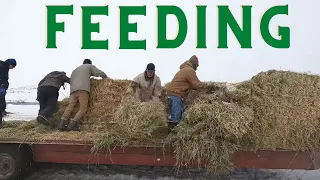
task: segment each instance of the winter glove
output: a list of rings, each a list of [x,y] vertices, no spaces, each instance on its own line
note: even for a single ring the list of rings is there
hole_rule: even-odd
[[[6,94],[6,90],[4,88],[0,88],[0,96],[5,96]]]

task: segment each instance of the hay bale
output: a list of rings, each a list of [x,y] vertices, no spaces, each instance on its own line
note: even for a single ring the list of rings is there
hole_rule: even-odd
[[[204,162],[210,172],[226,171],[232,169],[231,157],[236,150],[259,149],[274,149],[279,148],[291,150],[320,150],[319,142],[320,138],[320,76],[284,71],[269,71],[260,73],[249,80],[235,84],[210,82],[214,85],[215,89],[205,89],[201,91],[191,91],[186,101],[186,109],[182,121],[172,134],[165,138],[166,133],[167,109],[166,94],[162,95],[160,103],[151,101],[142,103],[135,101],[127,91],[131,81],[106,79],[102,80],[92,80],[92,90],[88,111],[82,123],[90,125],[88,130],[80,132],[59,132],[55,130],[43,130],[34,121],[30,122],[6,124],[4,128],[0,130],[0,138],[8,138],[12,137],[21,140],[46,141],[55,140],[74,140],[94,143],[94,151],[103,148],[109,148],[114,144],[129,145],[135,143],[142,145],[146,142],[159,143],[165,142],[174,147],[179,166],[189,165],[187,164]],[[67,105],[66,101],[59,103],[59,108],[55,117],[59,119]]]
[[[312,75],[303,73],[298,73],[287,71],[269,71],[260,73],[250,80],[237,85],[237,88],[245,92],[249,92],[251,93],[244,98],[238,98],[238,103],[244,104],[250,107],[254,110],[254,117],[255,121],[252,125],[252,132],[248,136],[255,145],[255,149],[273,149],[280,148],[294,150],[302,150],[319,149],[320,131],[319,121],[320,117],[320,105],[319,101],[320,93],[320,77],[316,75]]]
[[[86,115],[81,121],[84,124],[93,130],[103,130],[113,120],[115,112],[118,109],[123,98],[126,94],[131,81],[127,80],[115,80],[107,78],[106,79],[100,80],[95,79],[91,79],[91,92],[90,96],[88,109]],[[68,98],[58,103],[58,111],[54,115],[54,119],[57,125],[58,121],[61,117],[68,104]],[[71,116],[71,119],[75,115],[79,108],[79,102],[75,108]]]
[[[198,97],[195,100],[189,108],[185,112],[181,122],[175,131],[176,133],[169,141],[174,145],[179,165],[180,164],[205,162],[205,166],[212,172],[232,170],[231,158],[233,154],[240,146],[240,141],[243,135],[245,135],[250,129],[250,124],[253,120],[253,110],[247,107],[242,107],[236,104],[226,103],[218,101],[218,96],[214,94],[203,94]]]
[[[136,100],[133,96],[129,96],[123,100],[119,108],[115,114],[114,122],[116,123],[116,127],[129,139],[140,139],[140,140],[148,138],[162,138],[166,136],[168,132],[166,121],[167,121],[166,107],[162,102],[158,101],[154,101],[140,102]]]
[[[108,122],[112,121],[115,113],[120,105],[123,98],[126,94],[131,81],[127,80],[115,80],[106,78],[108,79],[99,80],[91,79],[92,83],[90,100],[89,105],[88,111],[86,115],[84,123],[92,125],[97,125],[99,124],[103,126],[108,124]]]
[[[254,114],[252,109],[245,106],[243,107],[233,103],[217,102],[217,96],[213,94],[211,95],[202,95],[196,99],[194,103],[190,106],[184,114],[183,122],[189,124],[191,128],[199,128],[196,126],[201,126],[201,131],[205,130],[206,131],[213,136],[220,136],[226,138],[240,138],[249,131],[250,127],[249,126],[254,119]]]

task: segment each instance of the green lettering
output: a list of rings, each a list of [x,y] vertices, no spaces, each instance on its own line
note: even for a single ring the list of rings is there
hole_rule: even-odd
[[[56,45],[56,32],[61,31],[59,32],[64,32],[64,22],[57,23],[56,20],[56,15],[59,14],[68,14],[73,15],[73,5],[69,5],[71,6],[46,6],[47,8],[47,47],[45,48],[57,48]]]
[[[108,16],[108,6],[82,6],[82,49],[104,49],[108,50],[108,40],[91,40],[91,32],[95,32],[99,33],[100,31],[99,23],[91,23],[91,16],[94,15],[104,15]]]
[[[285,27],[279,26],[278,29],[278,36],[282,37],[279,40],[272,37],[269,30],[269,24],[272,18],[277,15],[281,14],[288,15],[288,5],[285,6],[276,6],[271,8],[266,11],[261,20],[260,29],[261,34],[265,42],[271,46],[275,48],[289,48],[290,46],[290,29],[289,27]]]
[[[175,6],[157,6],[158,10],[158,43],[157,48],[176,48],[180,46],[184,41],[186,37],[187,33],[188,26],[186,17],[184,13],[179,7]],[[178,21],[179,26],[179,30],[177,35],[175,39],[171,40],[168,40],[166,34],[166,16],[168,15],[171,14],[175,15]]]
[[[241,30],[241,29],[230,11],[228,6],[218,6],[219,14],[218,12],[219,16],[218,22],[219,20],[219,26],[218,30],[219,38],[218,48],[228,48],[227,37],[227,28],[228,24],[231,29],[236,37],[241,46],[241,48],[252,48],[251,41],[251,10],[252,6],[242,6],[243,14],[243,23],[242,21],[243,30]]]
[[[206,7],[208,6],[197,6],[197,48],[207,48],[206,43]]]
[[[135,7],[127,6],[120,6],[120,45],[119,49],[142,49],[146,50],[146,40],[129,40],[129,32],[133,32],[137,33],[137,23],[129,23],[129,15],[142,15],[146,16],[146,6],[139,6]]]

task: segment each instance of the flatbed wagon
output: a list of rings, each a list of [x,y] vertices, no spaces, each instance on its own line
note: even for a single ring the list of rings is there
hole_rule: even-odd
[[[15,180],[19,177],[24,177],[24,173],[31,167],[33,163],[57,163],[80,164],[130,165],[163,166],[176,166],[176,161],[174,157],[173,150],[168,147],[159,146],[153,147],[144,146],[144,147],[135,146],[125,147],[118,147],[116,146],[110,149],[106,149],[97,153],[92,153],[91,149],[94,144],[71,141],[34,142],[22,142],[11,140],[0,140],[0,180]],[[320,160],[318,156],[311,155],[311,152],[299,152],[283,150],[279,149],[274,151],[266,150],[260,150],[255,152],[251,151],[239,151],[235,153],[232,159],[233,165],[236,168],[278,169],[292,169],[311,170],[318,169],[320,164]]]

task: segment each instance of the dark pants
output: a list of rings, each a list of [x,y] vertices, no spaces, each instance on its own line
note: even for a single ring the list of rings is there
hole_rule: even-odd
[[[1,96],[0,94],[0,129],[2,126],[3,117],[6,107],[6,103],[5,96]]]
[[[38,114],[47,118],[51,118],[53,113],[56,111],[57,107],[57,102],[59,94],[59,89],[55,87],[49,86],[42,86],[44,87],[39,87],[38,90],[37,99],[40,105],[40,108]]]

